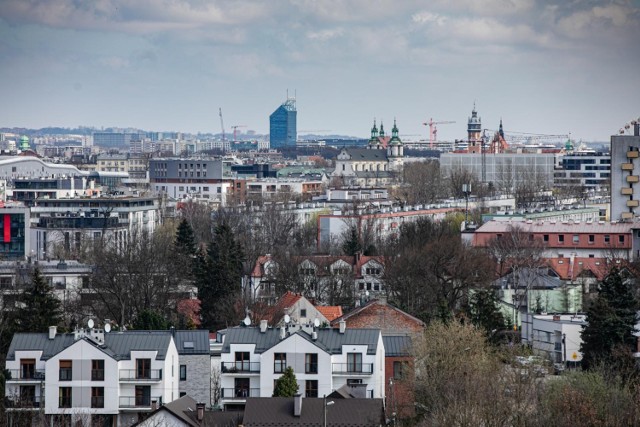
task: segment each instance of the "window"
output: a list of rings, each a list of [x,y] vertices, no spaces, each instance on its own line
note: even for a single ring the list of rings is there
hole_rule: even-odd
[[[179,397],[182,397],[186,395],[186,392],[179,392]]]
[[[91,380],[94,381],[104,381],[104,360],[92,360]]]
[[[60,387],[59,390],[59,408],[71,408],[72,404],[72,398],[71,387]]]
[[[104,408],[104,387],[92,387],[91,390],[91,407],[94,408]]]
[[[151,359],[136,359],[136,379],[151,379]]]
[[[307,310],[305,309],[301,309],[300,312],[300,316],[304,318],[307,316]]]
[[[243,398],[250,397],[250,378],[236,378],[234,382],[235,387],[234,389],[235,397]]]
[[[318,370],[318,355],[315,353],[309,353],[305,354],[305,373],[310,374],[317,374]]]
[[[564,235],[558,235],[558,242],[560,243],[564,243]]]
[[[407,365],[406,362],[400,361],[394,361],[393,364],[393,378],[397,380],[399,380],[403,379],[407,372],[406,373],[406,369]]]
[[[588,242],[589,244],[593,244],[595,241],[595,235],[591,234],[588,237]]]
[[[305,397],[310,398],[310,397],[317,398],[318,396],[318,381],[316,380],[306,380],[305,383]]]
[[[72,379],[72,361],[70,360],[60,360],[59,363],[59,380],[62,381],[71,381]]]
[[[579,242],[579,235],[573,235],[573,244],[578,244]]]
[[[610,242],[610,235],[604,235],[604,242],[607,244],[611,243]]]
[[[620,244],[624,244],[625,238],[625,236],[623,235],[618,235],[618,241]]]
[[[184,381],[187,380],[187,366],[185,365],[180,365],[179,372],[179,379],[180,381]]]
[[[350,372],[362,372],[362,354],[360,353],[347,353],[347,371]]]
[[[151,405],[151,399],[150,386],[135,386],[135,406],[139,406],[150,407]]]
[[[250,371],[250,353],[248,352],[235,352],[235,368],[239,371]]]
[[[550,235],[547,234],[543,235],[543,242],[549,242],[549,236]]]
[[[362,379],[347,379],[347,385],[354,385],[363,384],[363,383]]]
[[[22,359],[20,360],[21,366],[21,379],[32,379],[36,377],[35,366],[35,359]]]
[[[275,353],[274,356],[274,373],[282,373],[285,371],[286,367],[286,353]]]

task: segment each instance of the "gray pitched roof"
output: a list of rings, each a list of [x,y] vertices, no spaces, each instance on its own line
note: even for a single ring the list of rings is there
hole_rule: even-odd
[[[113,332],[105,334],[105,342],[103,346],[95,346],[117,360],[125,360],[130,358],[131,351],[138,350],[150,350],[157,351],[157,360],[164,360],[172,337],[170,331],[127,331],[125,332]],[[47,360],[72,345],[76,342],[73,333],[57,334],[53,340],[48,339],[48,333],[15,333],[12,339],[7,356],[7,360],[15,360],[15,352],[23,350],[42,350],[41,360]]]
[[[375,149],[353,148],[345,148],[344,150],[350,155],[352,160],[357,161],[388,161],[387,152],[385,149]]]
[[[331,354],[338,354],[342,353],[342,345],[368,345],[367,354],[375,354],[380,333],[380,329],[346,329],[345,333],[341,334],[338,329],[332,328],[322,328],[317,330],[317,340],[313,340],[309,334],[301,330],[287,336],[285,339],[292,335],[296,334],[313,343],[321,349]],[[234,327],[227,330],[222,349],[222,353],[230,353],[230,344],[255,344],[255,353],[262,353],[280,342],[280,330],[277,328],[269,328],[263,334],[258,327]]]
[[[189,355],[204,354],[209,355],[210,351],[209,334],[209,330],[182,330],[178,331],[175,331],[175,336],[174,338],[178,353],[181,355]],[[194,345],[189,346],[189,342]]]
[[[410,336],[382,336],[383,342],[385,349],[385,357],[403,357],[410,356],[410,353],[412,341]]]
[[[294,416],[294,398],[286,397],[272,397],[270,398],[248,398],[246,402],[243,423],[244,427],[291,426],[312,426],[316,427],[322,425],[324,405],[324,400],[320,398],[303,398],[300,417]],[[366,399],[352,398],[350,399],[335,399],[331,406],[327,408],[327,426],[354,426],[371,427],[384,425],[383,399]]]

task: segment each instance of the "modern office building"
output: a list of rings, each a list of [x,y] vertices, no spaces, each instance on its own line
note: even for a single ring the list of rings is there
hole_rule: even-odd
[[[128,149],[131,141],[141,140],[144,135],[140,135],[136,133],[120,132],[93,132],[93,145],[102,147],[103,148],[115,148]]]
[[[580,187],[586,190],[593,190],[598,191],[607,187],[609,183],[610,177],[611,155],[604,153],[569,153],[559,158],[558,165],[554,173],[554,187]]]
[[[30,252],[30,243],[28,238],[29,232],[30,212],[28,208],[21,204],[8,203],[4,203],[0,210],[0,226],[2,230],[2,238],[0,241],[0,258],[7,260],[23,260]]]
[[[297,120],[296,99],[288,97],[286,101],[275,110],[270,116],[270,147],[276,149],[284,147],[295,147],[297,136]]]
[[[611,136],[611,182],[610,186],[611,198],[611,205],[610,214],[612,220],[631,219],[635,218],[639,215],[640,195],[640,122],[634,123],[633,135],[622,134]]]

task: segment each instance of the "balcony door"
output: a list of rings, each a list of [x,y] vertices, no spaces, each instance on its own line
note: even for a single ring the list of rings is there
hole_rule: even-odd
[[[235,388],[234,386],[235,397],[242,398],[250,397],[250,378],[236,378],[235,381]]]

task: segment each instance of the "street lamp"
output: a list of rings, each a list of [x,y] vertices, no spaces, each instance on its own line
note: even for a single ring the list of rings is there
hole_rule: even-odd
[[[324,395],[323,400],[324,419],[323,427],[327,427],[327,407],[334,404],[334,401],[331,401],[327,402],[326,397],[326,395]]]

